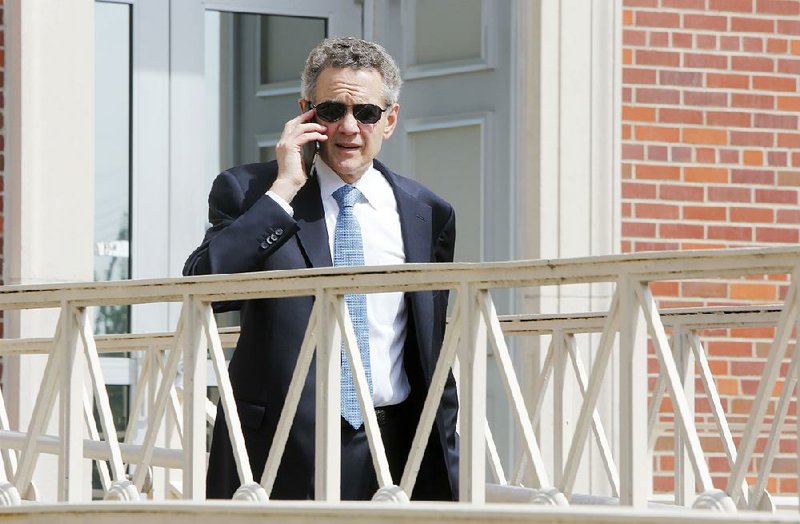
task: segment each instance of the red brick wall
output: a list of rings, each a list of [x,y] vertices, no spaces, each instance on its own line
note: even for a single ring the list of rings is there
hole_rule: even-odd
[[[623,113],[622,250],[626,252],[667,249],[694,249],[773,245],[800,241],[798,193],[800,173],[800,0],[623,0]],[[743,329],[706,334],[707,350],[737,442],[751,405],[769,345],[770,329]],[[774,302],[785,293],[787,283],[784,274],[740,280],[680,284],[669,282],[652,285],[662,307],[689,305]],[[786,433],[769,487],[771,492],[797,493],[796,435]],[[672,436],[658,440],[655,491],[673,490]],[[719,439],[710,435],[703,437],[717,485],[723,489],[728,468]],[[701,395],[697,402],[698,421],[710,422],[706,401]],[[651,378],[655,378],[659,365],[651,361]],[[790,417],[795,417],[795,405],[790,406]],[[661,411],[671,411],[668,401]]]

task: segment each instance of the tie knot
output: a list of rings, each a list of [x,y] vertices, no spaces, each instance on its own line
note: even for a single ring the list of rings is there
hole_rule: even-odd
[[[345,207],[353,207],[354,205],[359,199],[361,195],[360,191],[353,186],[348,184],[347,184],[334,191],[332,195],[337,202],[340,208]]]

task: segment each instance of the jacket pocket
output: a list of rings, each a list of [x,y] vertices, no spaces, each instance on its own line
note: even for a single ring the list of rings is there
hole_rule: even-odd
[[[237,409],[241,425],[251,429],[260,429],[264,421],[266,414],[266,406],[261,405],[248,402],[246,401],[236,400]]]

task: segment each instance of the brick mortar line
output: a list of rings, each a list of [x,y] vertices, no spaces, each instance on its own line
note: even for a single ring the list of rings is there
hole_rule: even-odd
[[[790,51],[783,53],[770,52],[765,49],[764,51],[749,51],[730,49],[686,47],[678,46],[671,44],[667,46],[651,46],[632,43],[622,45],[622,49],[637,49],[665,52],[671,51],[680,52],[691,52],[714,53],[736,56],[742,56],[785,55],[788,57],[800,57],[800,55],[794,54]],[[773,38],[774,33],[761,33],[762,37],[757,38],[785,40],[787,43],[800,42],[800,35],[795,35],[791,36],[782,34]],[[719,36],[720,32],[712,32],[710,33],[680,33],[683,34],[690,34],[690,36]]]
[[[694,28],[674,27],[663,27],[626,25],[622,27],[623,34],[626,31],[632,31],[661,34],[662,33],[671,34],[678,33],[682,35],[703,36],[709,36],[717,38],[729,37],[740,38],[759,38],[782,39],[790,42],[800,40],[800,35],[788,32],[778,32],[777,29],[772,32],[764,32],[758,31],[748,32],[728,30],[698,29]],[[651,48],[657,50],[673,48],[671,43],[667,46],[659,45]],[[627,47],[631,46],[640,47],[635,44],[624,44],[623,47]],[[678,47],[678,49],[694,49],[694,47],[688,48]],[[738,52],[735,50],[730,50],[730,52]]]
[[[647,49],[659,51],[665,50],[705,51],[709,52],[745,54],[754,54],[760,52],[752,51],[745,51],[733,49],[728,50],[713,48],[701,48],[693,46],[689,47],[676,46],[672,43],[665,45],[652,46],[631,43],[622,45],[622,49]],[[776,39],[785,40],[790,43],[800,41],[800,35],[793,35],[782,33],[759,33],[760,37],[735,34],[728,34],[724,36],[733,36],[739,38],[753,38]],[[692,30],[683,31],[674,28],[673,36],[679,30],[681,35],[698,36],[708,36],[719,37],[720,32],[699,32]],[[626,29],[622,31],[640,31],[644,33],[650,33],[641,29]],[[760,54],[779,54],[765,50]],[[786,56],[800,56],[788,51]]]
[[[778,174],[795,173],[800,172],[800,166],[789,166],[754,165],[717,161],[712,163],[704,162],[690,163],[681,163],[676,167],[717,167],[722,168],[767,171],[773,171]],[[621,158],[622,164],[643,164],[651,166],[669,166],[676,164],[669,160],[641,159],[626,157]],[[658,142],[645,141],[641,142],[627,142],[622,145],[626,146],[646,146],[665,147],[663,142]],[[758,151],[765,149],[765,146],[748,146],[751,147],[744,152],[753,150]],[[700,146],[699,149],[718,149],[723,148],[726,146]],[[770,149],[771,152],[782,152],[782,150],[774,150]],[[679,145],[675,147],[689,147]],[[791,187],[796,187],[800,188],[800,186],[788,186]],[[727,152],[731,149],[723,149]]]
[[[795,57],[800,59],[800,55],[795,54],[790,51],[783,53],[779,53],[767,51],[744,51],[733,49],[723,49],[700,47],[677,47],[672,44],[668,46],[653,46],[634,44],[623,44],[622,49],[645,49],[649,51],[660,51],[667,52],[671,51],[678,52],[692,52],[715,53],[734,56],[762,56],[766,55],[771,56],[785,56],[789,58]],[[793,37],[788,36],[781,39],[787,42],[800,42],[800,35]],[[708,35],[702,35],[698,34],[697,36],[712,36],[719,35],[719,33],[708,33]],[[767,39],[773,33],[762,33]]]
[[[633,89],[652,89],[673,90],[681,92],[692,92],[702,94],[721,94],[763,96],[782,96],[777,93],[785,93],[787,97],[800,98],[800,91],[788,91],[760,90],[755,92],[751,89],[745,90],[741,90],[730,88],[720,88],[700,86],[689,86],[670,84],[624,84],[623,87],[627,87]],[[673,109],[677,107],[683,108],[694,109],[702,111],[708,108],[726,107],[739,110],[747,109],[753,111],[776,112],[782,115],[786,113],[792,113],[800,115],[800,111],[788,109],[786,110],[734,106],[730,105],[721,106],[699,105],[687,105],[682,103],[653,105],[652,103],[648,102],[623,101],[623,105],[630,105],[640,107],[668,108]],[[800,132],[800,129],[794,130]]]
[[[622,120],[622,124],[667,127],[673,127],[693,129],[718,129],[734,131],[755,132],[768,132],[781,133],[800,134],[800,128],[751,127],[736,127],[732,126],[718,127],[718,125],[672,122],[644,120],[629,120]],[[788,111],[787,112],[771,113],[757,113],[764,115],[781,117],[782,116],[800,116],[800,112]],[[623,104],[638,108],[671,109],[675,109],[677,106],[645,106],[634,104]],[[757,114],[750,111],[744,111],[752,108],[741,108],[735,107],[728,113],[744,113],[752,115]],[[774,146],[777,148],[787,149],[796,152],[800,152],[799,148],[786,146]],[[733,145],[730,147],[747,147],[745,146]],[[682,109],[681,110],[692,111],[695,109]],[[680,108],[687,107],[681,104]]]
[[[622,220],[623,223],[634,224],[671,225],[677,225],[686,224],[694,226],[715,227],[721,227],[750,228],[751,232],[756,232],[756,229],[761,229],[766,228],[793,231],[798,228],[789,226],[783,227],[779,227],[774,223],[766,223],[762,226],[751,226],[749,222],[719,222],[715,224],[704,221],[699,221],[681,218],[675,218],[668,220],[631,217]],[[651,240],[657,240],[662,242],[671,241],[701,240],[684,237],[672,238],[657,238],[634,236],[636,237],[623,237],[631,239],[647,238]],[[680,296],[666,295],[659,298],[702,298],[691,295],[687,296]],[[773,285],[771,282],[758,280],[759,285]],[[773,242],[768,242],[768,244],[782,245],[792,242]],[[726,240],[723,238],[704,238],[702,240]],[[760,242],[755,240],[745,241],[741,240],[738,242]],[[775,287],[781,287],[776,282]]]
[[[696,54],[709,55],[715,57],[730,57],[753,58],[766,58],[780,60],[789,60],[800,61],[800,54],[783,54],[763,52],[754,52],[750,53],[738,52],[730,52],[704,49],[695,51],[688,48],[674,48],[670,47],[664,48],[659,48],[636,46],[627,46],[622,48],[633,51],[651,51],[668,53],[672,52],[680,54]],[[708,70],[712,72],[721,71],[735,71],[739,72],[739,70],[707,67],[701,69],[704,71]],[[674,66],[695,70],[702,68],[685,66]],[[628,66],[633,66],[636,64],[622,64],[623,67]]]
[[[791,129],[768,127],[718,127],[713,125],[689,124],[670,122],[635,120],[623,120],[622,123],[626,125],[636,126],[655,127],[670,129],[717,130],[721,130],[733,132],[768,133],[788,133],[797,134],[800,129]],[[747,146],[730,144],[682,143],[686,145],[727,147],[736,148],[759,147],[775,149],[782,149],[794,152],[800,152],[796,147],[786,146]],[[634,139],[629,140],[625,139],[622,143],[635,142],[642,141]],[[787,116],[779,114],[769,116]]]
[[[667,142],[638,139],[640,140],[633,139],[622,142],[622,146],[629,145],[650,145],[671,144],[675,147],[679,147],[707,149],[724,149],[727,151],[736,151],[767,150],[767,152],[781,153],[789,151],[799,153],[800,151],[795,148],[780,146],[766,146],[754,145],[748,146],[721,144],[699,144],[679,142]],[[686,164],[694,166],[702,166],[704,165],[717,166],[721,164],[727,166],[754,167],[762,167],[776,169],[781,169],[781,167],[791,170],[795,170],[800,169],[800,166],[784,166],[772,166],[768,165],[760,166],[751,166],[747,164],[737,163],[723,163],[719,161],[713,163],[699,162],[696,163],[665,160],[653,162],[668,163],[682,165]],[[624,158],[623,156],[622,161],[630,160],[643,161],[643,160]],[[657,124],[649,127],[662,127]]]
[[[725,163],[718,161],[714,163],[699,162],[695,164],[682,164],[678,167],[715,167],[737,169],[769,171],[773,171],[779,174],[793,173],[800,172],[800,166],[789,166],[779,167],[767,165],[759,166],[755,166],[737,163]],[[622,157],[622,164],[630,164],[639,163],[654,166],[669,166],[674,164],[669,160],[650,160]],[[631,146],[642,145],[664,147],[662,142],[647,142],[629,142],[622,145],[633,145]],[[753,148],[747,150],[759,150],[764,149],[764,146],[749,146]],[[710,148],[714,149],[714,147],[707,146],[702,148]],[[790,187],[796,187],[800,190],[800,186],[787,186]],[[724,146],[715,146],[715,148],[726,147]],[[676,147],[685,147],[680,145]]]
[[[785,191],[800,191],[800,187],[796,186],[787,186],[761,185],[754,187],[752,183],[734,182],[728,182],[724,183],[718,182],[682,182],[688,184],[692,187],[702,187],[744,189],[752,189],[756,190],[767,189],[776,189],[780,190],[786,187]],[[640,182],[648,180],[656,184],[672,184],[683,181],[678,180],[648,179],[623,178],[622,181],[636,181]],[[769,205],[787,205],[796,206],[799,204],[793,204],[769,203]]]
[[[773,88],[770,89],[749,87],[750,88],[717,87],[702,85],[694,85],[661,83],[658,81],[655,83],[634,82],[624,83],[622,87],[638,87],[673,88],[681,90],[701,90],[713,93],[749,94],[760,95],[766,93],[782,93],[786,96],[792,96],[799,97],[800,93],[797,89],[793,90],[780,90]],[[646,72],[651,71],[659,73],[663,72],[676,73],[692,73],[707,74],[711,71],[706,70],[700,71],[692,70],[655,68],[644,66],[635,66],[631,65],[623,68],[637,72]],[[800,77],[798,74],[763,72],[756,76],[773,78],[777,78],[781,80],[788,79],[797,82]],[[707,79],[703,79],[705,84]],[[721,71],[730,71],[728,70],[718,70]],[[754,76],[750,74],[745,76]]]
[[[724,37],[732,36],[735,37],[768,36],[782,37],[791,40],[800,39],[800,35],[789,33],[755,31],[727,30],[722,31],[718,30],[703,28],[673,27],[649,26],[643,25],[631,24],[629,25],[621,25],[623,32],[629,30],[633,31],[654,32],[662,33],[667,32],[679,32],[682,34],[687,34],[707,36]],[[787,18],[786,21],[793,21],[795,18]]]
[[[780,146],[762,146],[760,145],[744,146],[725,144],[702,144],[681,142],[679,141],[674,142],[651,140],[635,140],[634,138],[633,143],[640,143],[664,145],[674,145],[687,147],[726,148],[751,148],[774,149],[786,149],[795,151],[799,151],[790,147]],[[670,127],[668,126],[658,126],[656,123],[655,127]]]
[[[733,222],[728,218],[716,220],[693,218],[662,218],[642,217],[635,215],[621,217],[623,222],[654,224],[673,224],[677,222],[683,224],[719,226],[730,225],[736,227],[766,227],[782,229],[797,229],[797,224],[784,222]],[[653,200],[646,200],[635,204],[644,205],[653,205]],[[662,205],[675,207],[682,211],[685,206],[666,204]],[[787,282],[782,280],[769,281],[772,282]],[[727,206],[708,206],[711,207],[729,207]],[[695,205],[690,207],[704,207]],[[665,240],[660,238],[655,239],[656,240]],[[764,209],[759,207],[758,210]]]
[[[641,222],[673,223],[677,220],[681,223],[691,223],[694,225],[703,225],[722,226],[729,225],[737,227],[768,227],[793,230],[797,229],[798,224],[785,222],[766,222],[762,223],[746,222],[731,222],[729,218],[712,221],[708,219],[688,219],[684,218],[664,219],[645,218],[633,215],[622,217],[622,221]],[[725,204],[741,204],[733,207],[748,207],[746,203],[737,203],[702,201],[703,202],[693,201],[688,202],[680,201],[666,201],[659,199],[652,200],[643,200],[634,202],[638,204],[651,204],[655,202],[661,203],[666,202],[680,202],[684,204],[663,204],[666,205],[673,205],[680,208],[689,207],[723,207],[730,208],[731,206]],[[666,240],[661,238],[650,238],[653,240]],[[777,242],[777,244],[782,244],[785,242]],[[743,242],[754,242],[752,241],[740,241]]]
[[[714,167],[722,169],[736,169],[784,172],[782,171],[795,172],[800,172],[800,166],[768,166],[770,165],[759,166],[723,163],[698,163],[672,162],[668,160],[631,159],[622,157],[622,163],[638,164],[652,166],[661,166],[678,167],[683,168],[688,167],[693,168],[698,167],[703,168],[710,167]],[[639,143],[625,145],[639,145]],[[796,187],[800,190],[800,186],[789,186]]]
[[[634,123],[634,125],[651,125],[667,127],[689,128],[694,129],[713,129],[741,131],[754,131],[784,133],[800,134],[800,128],[752,127],[717,126],[717,125],[670,122],[642,120],[629,120],[622,120],[623,123]],[[786,116],[800,116],[800,112],[793,111],[779,112],[775,113],[770,110],[770,112],[756,113],[757,109],[726,106],[731,108],[731,113],[740,113],[742,112],[753,115],[759,114],[769,116],[781,117]],[[623,106],[628,105],[638,108],[671,109],[675,109],[677,106],[653,106],[623,103]],[[714,109],[703,110],[701,109],[689,109],[696,107],[722,107],[720,106],[688,106],[680,104],[680,109],[688,111],[707,111],[718,112]],[[798,151],[797,147],[792,149]]]
[[[753,18],[761,20],[775,20],[796,21],[800,13],[793,15],[770,14],[755,12],[749,13],[737,11],[716,11],[709,8],[704,9],[672,7],[661,7],[655,8],[644,6],[625,6],[623,3],[623,10],[625,11],[659,14],[687,14],[691,16],[698,15],[712,17],[724,17]]]
[[[800,190],[800,186],[791,185],[787,186],[781,185],[776,185],[776,183],[756,182],[726,182],[724,187],[739,187],[743,185],[756,187],[757,189],[770,188],[783,188]],[[800,167],[787,170],[777,170],[767,167],[762,168],[740,167],[724,165],[722,166],[710,166],[720,169],[731,169],[739,171],[775,171],[777,175],[786,174],[800,174]],[[638,161],[624,160],[624,162],[633,165],[639,165],[649,167],[670,167],[673,165],[665,162],[647,161]],[[691,165],[681,166],[683,168],[696,168],[705,169],[710,167],[707,164],[694,166]],[[721,184],[721,182],[706,181],[708,182],[687,181],[687,183],[698,184]],[[651,180],[659,180],[665,182],[676,179],[663,179],[655,178]],[[639,180],[649,180],[647,179],[636,179]]]
[[[744,76],[771,76],[797,78],[798,73],[785,73],[782,71],[757,71],[738,69],[734,69],[730,67],[725,68],[688,66],[678,65],[648,64],[641,64],[637,62],[633,62],[629,64],[622,64],[622,67],[626,69],[666,71],[684,72],[687,73],[736,74]],[[769,58],[762,55],[719,55],[713,55],[713,56],[724,57],[730,56],[742,58]],[[800,62],[800,55],[791,55],[796,58],[795,62]],[[786,91],[791,93],[792,91]]]
[[[800,91],[771,91],[767,90],[731,91],[719,91],[715,88],[699,86],[683,86],[659,84],[627,84],[624,86],[633,89],[660,89],[670,91],[677,91],[681,94],[703,95],[707,94],[714,95],[735,95],[759,97],[771,96],[785,98],[796,98],[800,100]],[[721,107],[740,112],[745,111],[749,113],[771,114],[775,116],[800,115],[800,111],[793,109],[776,109],[737,105],[733,105],[733,100],[729,100],[725,105],[691,104],[683,102],[665,103],[654,105],[650,102],[623,101],[622,105],[636,107],[650,107],[658,109],[684,109],[698,111],[715,111]],[[780,96],[775,93],[795,93],[799,95]],[[786,130],[800,132],[800,129],[792,128]]]
[[[707,183],[675,181],[669,180],[647,179],[623,179],[639,183],[648,182],[654,185],[679,185],[683,187],[702,188],[742,189],[743,188],[751,189],[752,186],[739,183]],[[786,209],[798,209],[798,204],[777,203],[765,202],[728,202],[731,204],[745,205],[744,204],[769,206],[781,209],[785,209],[781,206],[786,206]],[[776,186],[765,186],[768,188],[773,188]],[[765,188],[753,188],[756,190]],[[686,202],[698,202],[690,200]],[[674,202],[669,199],[668,202]],[[724,203],[729,201],[719,202]],[[631,200],[624,200],[627,202]]]
[[[746,108],[727,106],[738,112],[744,112],[750,114],[764,114],[774,116],[786,116],[786,113],[800,115],[800,110],[785,110],[752,108]],[[676,109],[676,104],[655,104],[648,102],[636,103],[638,102],[628,102],[622,101],[622,108],[627,106],[637,108],[668,109]],[[687,106],[680,103],[680,110],[705,112],[710,110],[702,109],[710,106]],[[744,92],[730,93],[731,94],[751,94],[751,91],[742,91]],[[796,98],[800,99],[800,91],[791,98]],[[638,120],[623,119],[623,122],[634,121],[640,121]],[[792,129],[800,134],[800,129],[794,128]],[[774,91],[764,91],[768,93],[777,93]],[[708,88],[709,91],[715,88]],[[685,124],[688,125],[697,125],[695,124]],[[705,88],[702,92],[706,92]]]
[[[727,226],[741,228],[749,228],[753,230],[767,228],[777,229],[796,230],[796,224],[791,224],[783,226],[779,223],[772,222],[764,223],[721,221],[717,223],[711,223],[707,220],[699,220],[680,218],[657,218],[632,216],[623,218],[622,223],[626,222],[640,224],[652,224],[657,225],[662,224],[673,225],[680,224],[701,225],[705,227],[712,227]],[[787,242],[774,242],[777,244],[784,244]],[[627,238],[644,238],[642,237],[624,237]],[[658,238],[658,240],[667,240],[669,239]]]
[[[643,163],[655,165],[667,165],[679,167],[727,167],[736,168],[736,167],[748,169],[755,168],[763,168],[769,170],[776,170],[787,169],[793,171],[800,170],[800,166],[772,166],[768,165],[756,166],[738,163],[708,162],[677,161],[663,160],[650,160],[626,158],[623,156],[621,159],[622,163]],[[737,150],[741,149],[745,151],[767,149],[771,152],[784,152],[782,148],[767,148],[763,146],[731,146],[725,150]],[[632,140],[621,142],[623,146],[630,145],[635,146],[640,145],[644,146],[653,144],[649,141],[638,141]],[[712,145],[712,146],[700,144],[696,146],[686,145],[680,145],[675,147],[702,148],[700,149],[727,147],[725,146]],[[797,154],[800,150],[794,150]]]
[[[768,75],[772,77],[786,78],[798,80],[798,73],[786,73],[778,71],[746,71],[730,69],[697,68],[678,66],[673,66],[634,64],[622,64],[623,69],[630,69],[638,71],[660,71],[711,74],[726,72],[729,74],[739,74],[745,76],[764,76]],[[707,86],[690,86],[678,84],[657,84],[622,84],[625,85],[643,85],[672,86],[692,88],[704,88]],[[737,88],[728,88],[706,87],[709,89],[728,89],[733,90]],[[798,91],[768,91],[773,92],[796,93]],[[798,60],[800,63],[800,56]]]

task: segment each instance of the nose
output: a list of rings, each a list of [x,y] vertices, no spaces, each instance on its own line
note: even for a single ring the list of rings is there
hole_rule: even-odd
[[[348,108],[340,123],[340,130],[347,134],[354,134],[358,133],[359,129],[358,122],[353,113],[352,108]]]

